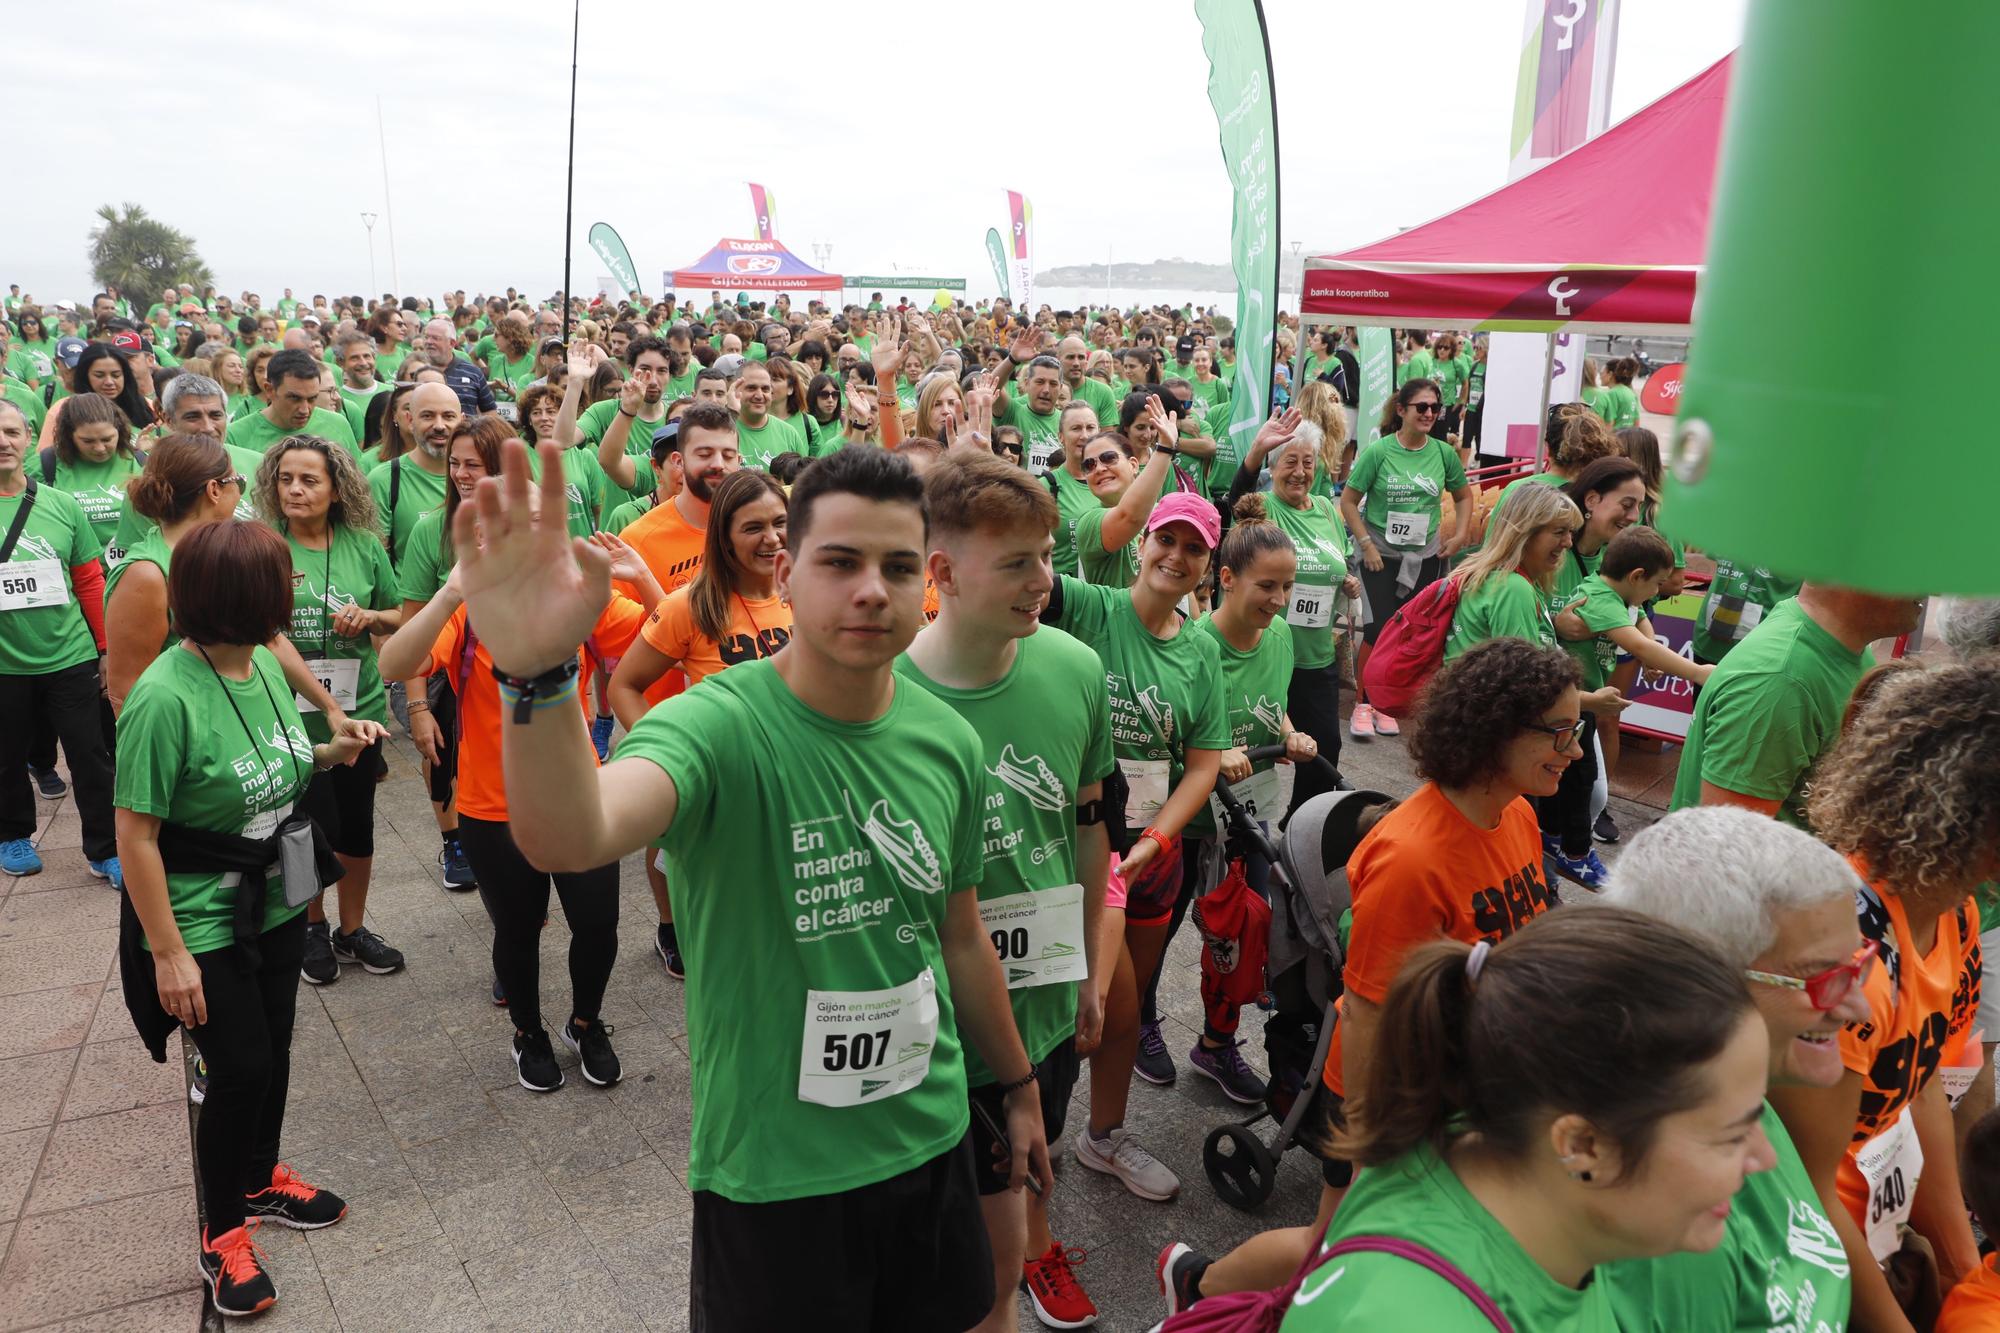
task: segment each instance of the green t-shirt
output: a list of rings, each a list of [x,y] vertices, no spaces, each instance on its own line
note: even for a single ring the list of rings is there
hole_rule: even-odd
[[[1063,612],[1052,623],[1095,648],[1104,667],[1111,701],[1112,743],[1120,765],[1167,762],[1167,794],[1183,777],[1187,749],[1229,749],[1230,733],[1222,689],[1219,655],[1212,637],[1189,633],[1184,626],[1172,639],[1157,638],[1141,623],[1126,590],[1095,585],[1066,576],[1058,580]],[[1186,828],[1197,837],[1213,830],[1206,804]]]
[[[0,580],[0,674],[15,676],[48,674],[94,660],[98,651],[73,587],[70,568],[101,559],[103,547],[77,500],[64,490],[35,482],[36,498]],[[0,535],[9,529],[26,498],[26,488],[19,494],[0,497]],[[38,602],[55,598],[60,590],[61,602],[45,605],[15,605],[17,601]]]
[[[340,388],[342,400],[342,414],[348,425],[354,439],[358,443],[366,438],[366,415],[369,404],[379,394],[390,391],[393,386],[377,380],[366,390],[353,389],[343,384]]]
[[[376,506],[379,524],[390,536],[396,550],[391,563],[400,570],[414,536],[414,529],[423,516],[443,506],[448,482],[446,475],[426,471],[410,454],[375,465],[368,473],[368,483]]]
[[[765,424],[753,430],[739,418],[737,428],[742,467],[768,470],[771,460],[781,453],[794,452],[806,457],[808,453],[802,429],[795,421],[768,415]]]
[[[1447,640],[1443,660],[1449,662],[1487,640],[1505,637],[1518,638],[1542,647],[1556,647],[1557,639],[1542,592],[1526,576],[1514,571],[1487,578],[1470,595],[1461,595]]]
[[[308,549],[288,532],[286,538],[292,554],[294,606],[286,633],[303,658],[358,662],[354,704],[344,709],[351,718],[380,722],[386,721],[386,697],[372,637],[365,633],[354,639],[335,634],[330,624],[333,611],[352,602],[370,610],[392,610],[401,605],[396,578],[382,542],[372,534],[344,526],[332,529],[333,539],[325,550]],[[318,744],[332,739],[323,714],[315,710],[303,714],[308,735]]]
[[[175,648],[164,652],[147,667],[127,695],[118,722],[114,802],[117,807],[195,829],[249,837],[267,837],[304,792],[313,772],[312,748],[277,659],[260,646],[252,652],[252,678],[239,682],[218,676],[196,651]],[[221,873],[171,873],[166,876],[171,907],[186,948],[192,953],[215,951],[233,943],[235,887],[225,889]],[[285,904],[282,877],[275,869],[267,876],[263,928],[269,931],[303,911]]]
[[[983,742],[985,876],[978,891],[981,901],[1077,884],[1075,804],[1079,787],[1105,779],[1115,768],[1109,740],[1109,706],[1102,665],[1092,650],[1060,631],[1045,627],[1018,642],[1015,661],[1001,681],[977,690],[953,690],[927,678],[906,655],[895,661],[896,673],[940,698],[971,725]],[[1030,1058],[1038,1063],[1075,1030],[1076,984],[1054,983],[1009,989],[1017,1029]],[[968,1084],[990,1084],[996,1077],[969,1046],[965,1053]]]
[[[1777,1155],[1774,1168],[1748,1176],[1734,1197],[1723,1240],[1715,1250],[1614,1263],[1597,1270],[1596,1283],[1608,1291],[1620,1328],[1627,1333],[1682,1333],[1686,1330],[1839,1330],[1848,1327],[1852,1293],[1846,1254],[1782,1121],[1767,1102],[1760,1122]]]
[[[397,346],[394,350],[383,348],[378,344],[376,366],[378,378],[393,384],[398,380],[400,368],[411,353],[408,345]]]
[[[656,502],[653,494],[649,493],[639,498],[621,503],[611,510],[603,526],[604,531],[619,535],[626,527],[655,508]]]
[[[1428,439],[1415,451],[1404,447],[1396,435],[1378,437],[1360,451],[1346,485],[1364,494],[1363,517],[1374,528],[1387,533],[1390,547],[1414,550],[1438,543],[1443,495],[1468,486],[1466,474],[1457,452],[1440,441]],[[1419,516],[1423,521],[1399,519],[1392,528],[1391,514]],[[1423,540],[1406,540],[1421,532]]]
[[[987,789],[979,737],[945,703],[914,685],[895,689],[887,712],[869,723],[838,722],[804,706],[765,659],[737,665],[654,707],[620,743],[617,757],[650,761],[672,778],[678,813],[660,839],[675,894],[676,923],[691,957],[744,963],[695,968],[685,989],[694,1103],[687,1184],[745,1204],[844,1192],[904,1173],[956,1147],[968,1127],[965,1069],[940,938],[950,893],[979,886],[984,876],[981,823]],[[813,1022],[829,1005],[811,992],[879,992],[914,987],[928,974],[935,982],[935,1031],[922,1080],[903,1085],[890,1074],[921,1069],[920,1026],[905,1019],[893,1023],[898,1045],[881,1081],[843,1081],[842,1037]],[[801,1100],[801,1083],[820,1098],[859,1097],[848,1106]]]
[[[107,565],[123,557],[123,550],[111,542],[117,531],[127,485],[143,471],[143,464],[136,457],[115,453],[103,463],[88,463],[80,457],[76,463],[56,462],[54,486],[75,498],[100,545],[104,546]],[[33,464],[39,473],[39,460]]]
[[[411,526],[407,540],[400,542],[395,568],[399,594],[404,601],[428,602],[442,588],[454,561],[447,559],[442,548],[445,511],[441,503],[437,508],[425,513]]]
[[[1806,614],[1795,599],[1783,602],[1721,662],[1699,694],[1679,766],[1670,808],[1677,810],[1699,804],[1702,781],[1753,798],[1781,801],[1779,817],[1804,827],[1803,792],[1812,766],[1837,737],[1845,706],[1866,665],[1867,653],[1853,653]]]
[[[227,400],[228,412],[231,423],[251,414],[262,410],[265,405],[261,398],[253,394],[238,394],[230,393]]]
[[[284,429],[272,424],[263,411],[254,411],[230,423],[225,438],[226,444],[262,455],[277,441],[296,435],[311,435],[344,445],[358,462],[360,455],[358,440],[344,415],[315,407],[306,425],[297,429]]]
[[[1691,642],[1699,661],[1719,664],[1742,637],[1748,634],[1779,602],[1797,595],[1802,581],[1775,574],[1767,568],[1742,566],[1724,557],[1716,557],[1714,575],[1702,600]]]
[[[1617,664],[1617,646],[1606,636],[1609,630],[1636,625],[1642,608],[1629,605],[1600,573],[1593,573],[1582,581],[1577,591],[1585,600],[1574,609],[1594,637],[1588,640],[1566,641],[1562,645],[1577,662],[1581,679],[1580,688],[1586,692],[1604,688]]]
[[[1139,536],[1135,536],[1123,546],[1107,551],[1103,545],[1102,528],[1105,517],[1112,511],[1099,503],[1096,508],[1080,513],[1074,526],[1073,550],[1080,577],[1091,584],[1123,589],[1131,586],[1137,579]]]
[[[41,393],[16,379],[10,378],[0,382],[0,393],[21,411],[30,428],[31,439],[38,437],[46,420],[47,408]]]
[[[1023,432],[1024,460],[1030,472],[1038,476],[1062,464],[1062,445],[1060,439],[1060,410],[1046,414],[1037,413],[1008,386],[995,410],[995,423],[1012,425]]]
[[[1594,1281],[1577,1290],[1557,1282],[1465,1188],[1434,1150],[1425,1145],[1394,1161],[1359,1172],[1326,1234],[1328,1246],[1355,1236],[1385,1236],[1414,1242],[1450,1261],[1497,1305],[1515,1329],[1535,1333],[1616,1333],[1619,1327],[1605,1282]],[[1283,1333],[1342,1333],[1391,1329],[1422,1330],[1426,1333],[1491,1333],[1492,1325],[1454,1284],[1412,1260],[1379,1251],[1346,1254],[1308,1276],[1281,1324]]]
[[[1203,615],[1186,627],[1216,641],[1232,748],[1248,749],[1281,743],[1284,736],[1283,720],[1287,711],[1294,660],[1292,639],[1275,624],[1263,631],[1255,648],[1246,652],[1233,647],[1215,624],[1211,615]],[[1259,770],[1270,767],[1270,760],[1257,765]]]
[[[1584,582],[1598,571],[1602,561],[1604,548],[1587,555],[1572,546],[1558,566],[1552,591],[1548,603],[1548,613],[1552,620],[1581,595]]]
[[[1637,426],[1639,418],[1638,396],[1630,385],[1614,384],[1601,390],[1601,401],[1597,408],[1614,430]]]
[[[1079,384],[1071,387],[1072,398],[1090,404],[1100,428],[1113,429],[1117,426],[1119,402],[1108,385],[1087,375]]]
[[[1323,606],[1330,612],[1346,574],[1349,536],[1333,500],[1311,495],[1309,507],[1296,510],[1273,493],[1267,496],[1266,512],[1274,523],[1290,537],[1297,553],[1296,585],[1325,592],[1309,592],[1307,596],[1324,596]],[[1335,653],[1331,614],[1324,625],[1316,628],[1294,622],[1288,613],[1287,622],[1296,666],[1306,669],[1322,668],[1334,661]]]
[[[1460,386],[1465,382],[1465,369],[1457,359],[1434,359],[1431,376],[1439,382],[1442,405],[1449,407],[1459,402]]]
[[[823,423],[809,415],[796,420],[794,424],[802,424],[807,436],[810,456],[817,458],[836,452],[845,443],[844,427],[838,416],[831,422]]]
[[[1057,465],[1045,473],[1045,484],[1050,486],[1058,507],[1058,517],[1051,560],[1054,574],[1080,575],[1075,537],[1078,524],[1084,514],[1102,511],[1101,503],[1085,482],[1071,476],[1065,467]]]
[[[1395,385],[1398,389],[1411,378],[1434,378],[1435,362],[1431,353],[1426,349],[1418,349],[1412,353],[1409,359],[1396,368]]]
[[[118,562],[110,566],[104,573],[104,602],[107,609],[111,606],[114,592],[126,572],[137,564],[149,563],[158,567],[163,584],[170,570],[171,549],[158,528],[154,527],[143,534]],[[180,635],[172,629],[171,612],[169,608],[169,628],[162,644],[162,650],[169,648],[179,641]]]
[[[666,380],[662,397],[662,401],[669,404],[681,398],[693,398],[697,377],[702,367],[698,362],[691,359],[686,370],[680,376],[669,376]]]
[[[497,345],[479,362],[485,367],[491,385],[497,388],[504,385],[515,397],[534,380],[535,353],[532,346],[518,360],[509,360],[498,350]]]
[[[634,487],[619,488],[604,474],[606,488],[613,506],[651,494],[657,486],[650,459],[653,434],[665,421],[665,400],[663,396],[660,419],[651,421],[640,417],[630,423],[624,451],[633,461],[635,476]],[[616,397],[592,405],[577,417],[577,434],[580,448],[585,448],[594,461],[598,448],[618,418],[620,403]]]

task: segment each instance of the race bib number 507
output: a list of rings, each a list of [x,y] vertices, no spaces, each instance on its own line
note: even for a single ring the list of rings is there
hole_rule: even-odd
[[[838,1108],[885,1100],[920,1084],[927,1075],[939,1019],[934,973],[928,967],[904,986],[868,991],[807,991],[798,1098],[804,1101]]]

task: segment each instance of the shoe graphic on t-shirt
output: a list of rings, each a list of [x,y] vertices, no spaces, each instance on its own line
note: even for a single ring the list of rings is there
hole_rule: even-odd
[[[1149,685],[1138,694],[1137,702],[1157,732],[1170,743],[1174,735],[1174,711],[1172,703],[1160,699],[1158,685]]]
[[[1067,795],[1054,771],[1036,754],[1023,759],[1010,742],[1005,747],[998,765],[986,771],[1008,787],[1020,794],[1038,809],[1051,812],[1060,811],[1069,804]]]
[[[877,854],[887,863],[906,887],[921,892],[934,894],[944,892],[942,867],[937,855],[915,822],[897,819],[889,810],[886,799],[877,799],[865,821],[855,813],[851,797],[843,790],[843,799],[851,820],[866,837]]]

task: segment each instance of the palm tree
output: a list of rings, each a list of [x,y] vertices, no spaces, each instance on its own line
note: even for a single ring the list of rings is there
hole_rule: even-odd
[[[199,287],[214,283],[213,275],[196,250],[192,238],[172,226],[150,217],[142,206],[127,201],[121,213],[109,203],[96,210],[102,224],[91,229],[89,253],[94,279],[100,287],[115,285],[122,292],[136,294],[157,292],[169,285],[186,283]]]

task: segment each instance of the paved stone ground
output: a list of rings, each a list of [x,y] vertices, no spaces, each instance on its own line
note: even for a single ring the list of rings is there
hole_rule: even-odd
[[[347,1220],[315,1234],[263,1229],[282,1299],[256,1326],[263,1330],[685,1328],[691,1198],[683,1183],[691,1103],[681,984],[666,978],[652,947],[653,908],[636,857],[623,869],[621,952],[606,1004],[626,1079],[609,1092],[589,1087],[557,1044],[571,1081],[553,1096],[530,1095],[514,1081],[507,1017],[489,1003],[491,931],[475,894],[447,895],[436,881],[437,836],[408,744],[399,740],[378,804],[378,852],[369,924],[410,957],[406,973],[378,978],[352,968],[332,987],[301,986],[285,1157],[353,1203]],[[0,880],[0,1261],[0,1329],[190,1330],[201,1317],[184,1069],[152,1064],[129,1029],[113,965],[117,900],[83,869],[76,818],[67,801],[45,804],[41,876]],[[1184,1063],[1201,1023],[1195,934],[1185,929],[1170,952],[1162,1000],[1182,1078],[1166,1090],[1135,1081],[1128,1122],[1184,1182],[1177,1201],[1150,1204],[1064,1158],[1052,1207],[1058,1238],[1089,1253],[1078,1271],[1108,1330],[1144,1330],[1160,1315],[1151,1262],[1173,1238],[1219,1253],[1258,1229],[1309,1218],[1317,1196],[1317,1166],[1296,1151],[1282,1160],[1277,1194],[1255,1218],[1218,1202],[1199,1165],[1204,1135],[1239,1112]],[[1342,765],[1353,782],[1403,795],[1415,785],[1400,741],[1348,744]],[[553,1023],[564,1014],[567,934],[556,911],[544,942],[545,1010]],[[1661,757],[1630,755],[1618,789],[1653,800]],[[1246,1055],[1262,1065],[1261,1013],[1245,1013]],[[1658,813],[1619,798],[1613,805],[1628,832]],[[1086,1081],[1073,1107],[1071,1131],[1084,1121]],[[1022,1327],[1038,1327],[1022,1298]]]

